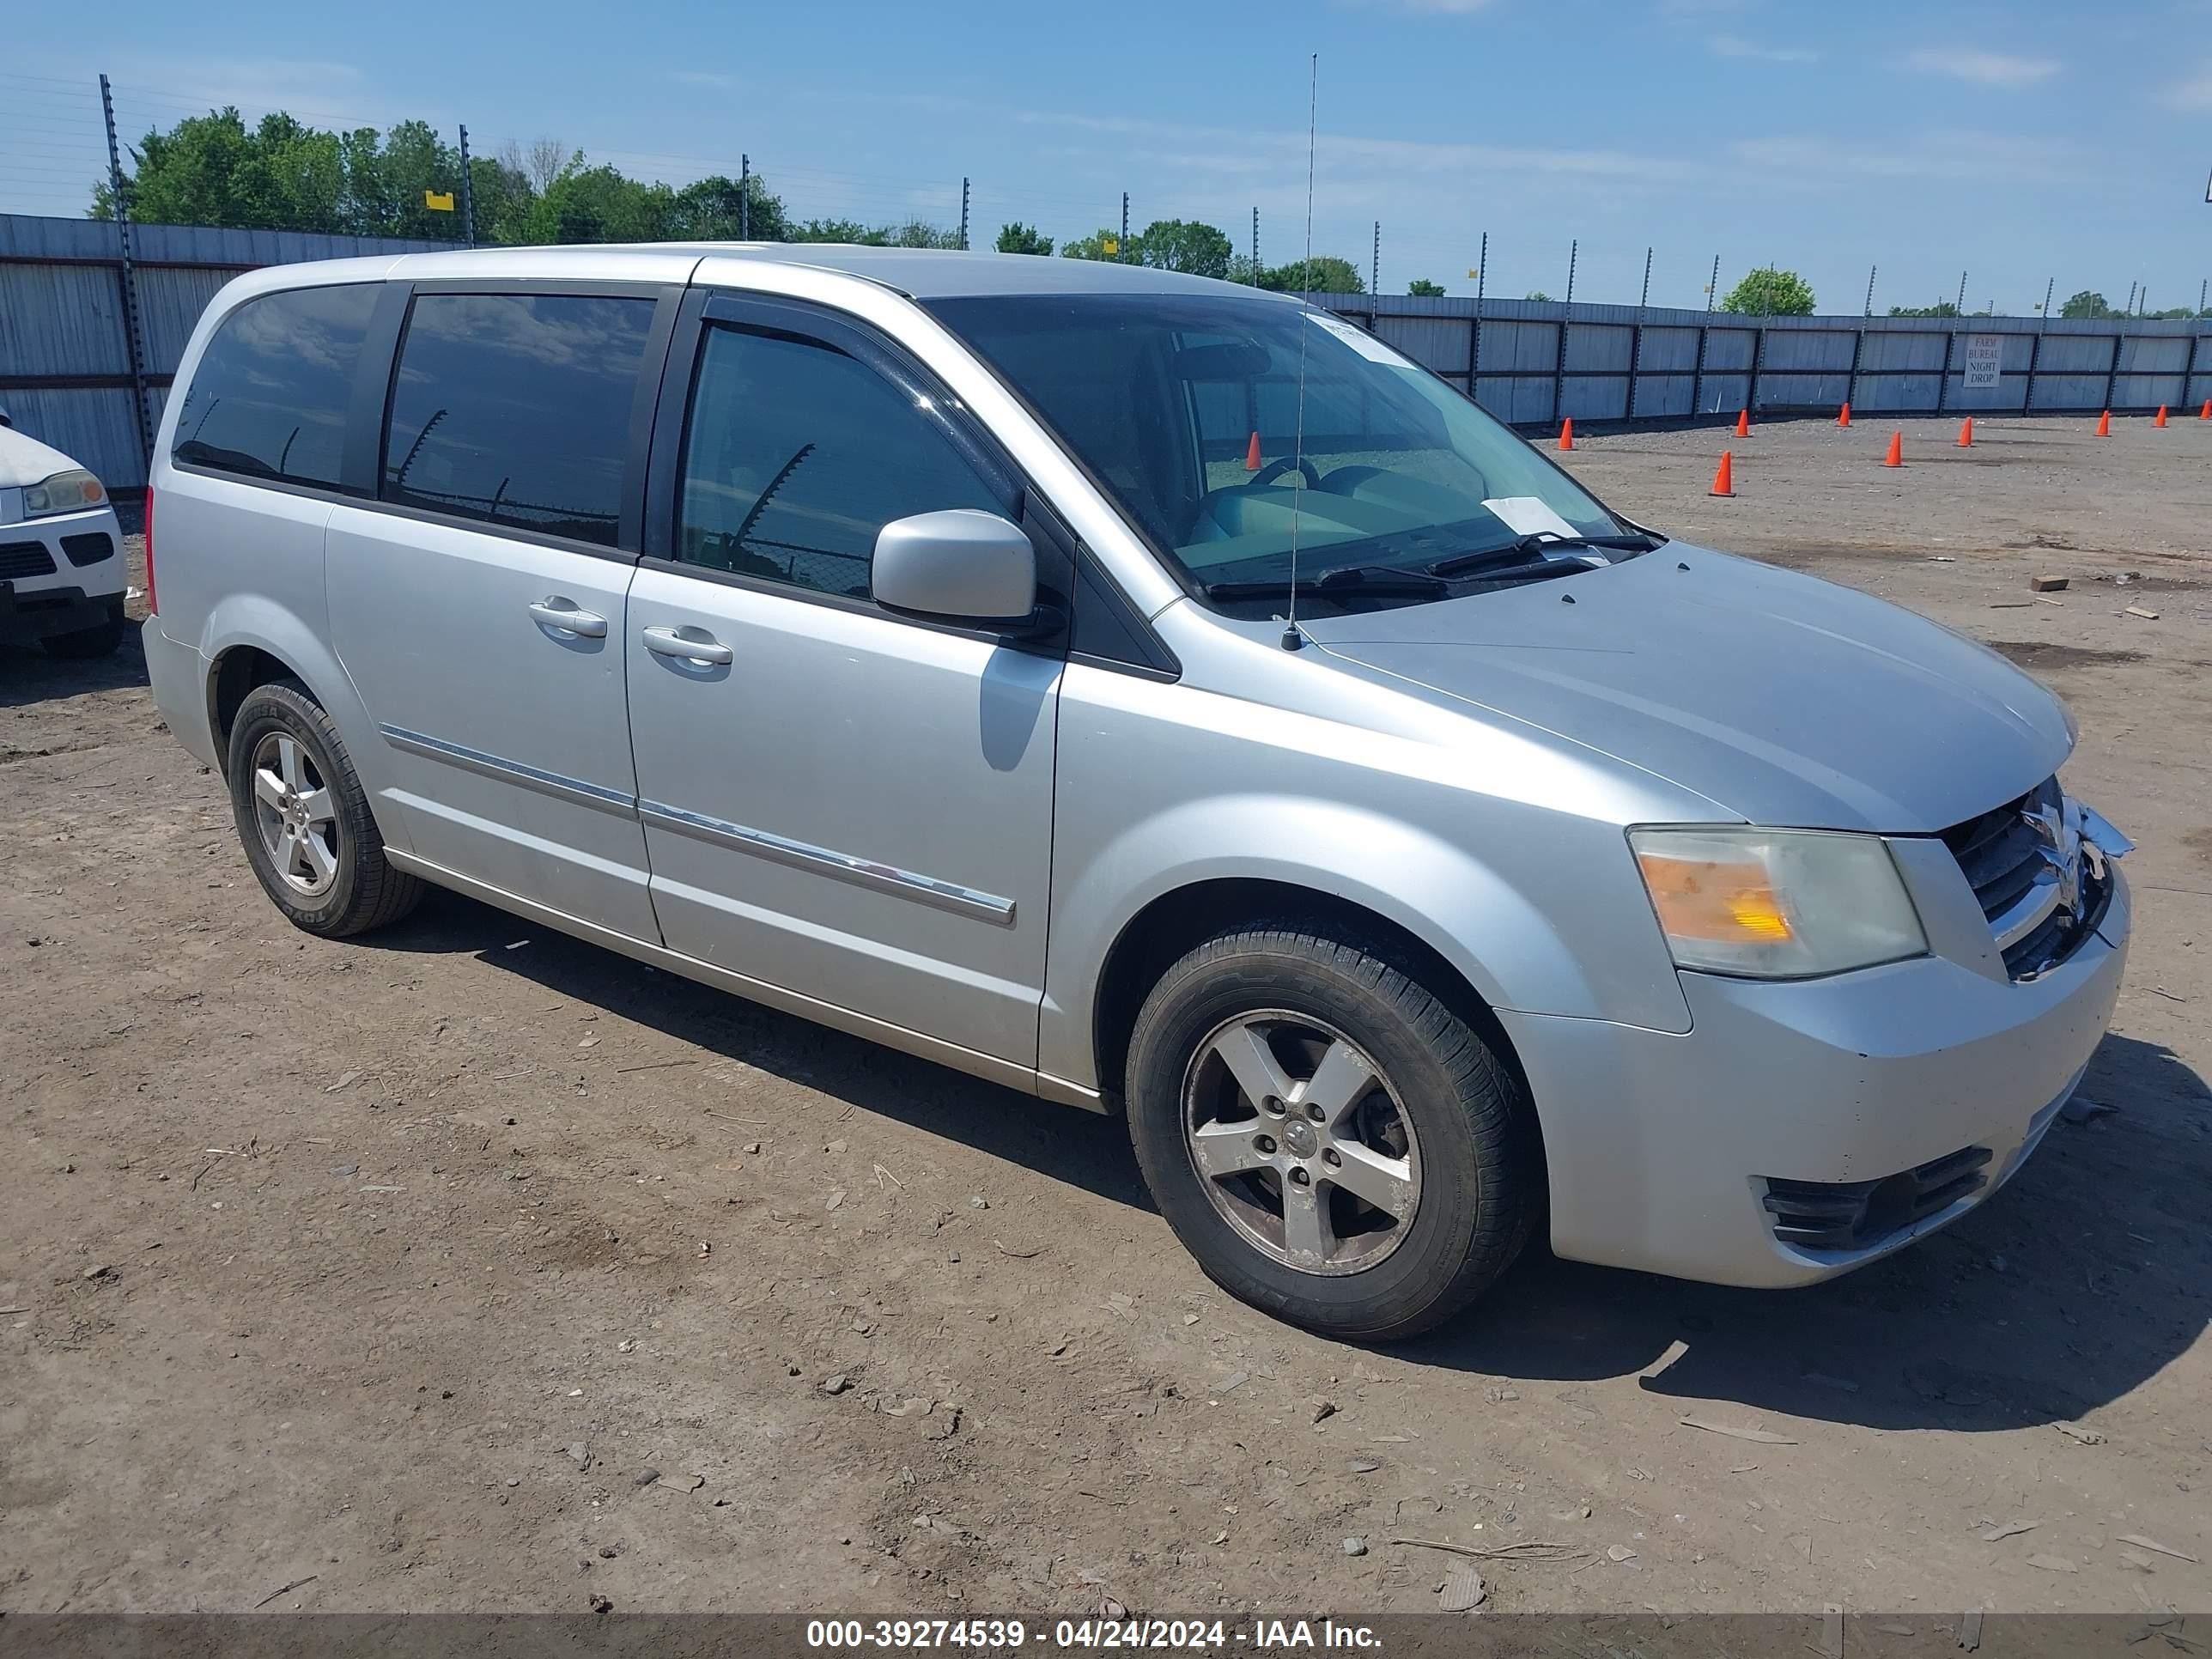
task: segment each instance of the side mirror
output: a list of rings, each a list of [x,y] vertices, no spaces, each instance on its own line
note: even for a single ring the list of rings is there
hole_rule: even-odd
[[[998,514],[971,509],[951,509],[915,514],[884,524],[876,540],[871,572],[871,595],[886,608],[945,620],[1011,623],[1028,621],[1036,608],[1036,553],[1025,532]]]

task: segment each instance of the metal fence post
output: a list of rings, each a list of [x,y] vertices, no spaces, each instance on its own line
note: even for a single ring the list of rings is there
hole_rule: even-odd
[[[1703,413],[1702,402],[1702,391],[1707,357],[1710,325],[1701,325],[1698,330],[1697,352],[1693,374],[1692,419]]]
[[[965,252],[969,246],[970,179],[963,175],[962,181],[959,236],[959,247]]]
[[[1755,409],[1759,406],[1758,393],[1759,379],[1762,374],[1767,337],[1771,318],[1761,318],[1754,332],[1754,352],[1746,389],[1746,409]]]
[[[1845,404],[1856,403],[1857,395],[1856,388],[1862,368],[1867,330],[1863,325],[1855,334],[1854,352],[1847,384]]]
[[[739,240],[750,241],[750,171],[749,155],[741,154],[738,210]]]
[[[1123,191],[1121,198],[1121,228],[1116,255],[1117,261],[1127,262],[1128,258],[1129,222],[1129,198],[1127,191]]]
[[[2116,332],[2112,338],[2112,348],[2103,405],[2107,410],[2112,405],[2124,336]]]
[[[1379,220],[1374,222],[1373,240],[1370,270],[1370,295],[1376,296],[1380,295],[1379,266],[1380,224]]]
[[[120,258],[119,274],[126,347],[133,384],[135,421],[149,480],[154,450],[154,434],[147,400],[146,368],[133,265],[133,246],[125,183],[120,164],[119,149],[108,76],[101,72],[99,82],[110,168],[110,182],[119,236]]]
[[[461,179],[462,210],[465,246],[473,249],[477,245],[476,225],[473,214],[472,181],[467,131],[465,124],[458,127]]]

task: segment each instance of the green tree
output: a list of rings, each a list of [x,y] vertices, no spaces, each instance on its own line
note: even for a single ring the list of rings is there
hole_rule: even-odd
[[[1728,313],[1760,316],[1812,315],[1815,310],[1815,298],[1810,285],[1796,273],[1770,266],[1750,270],[1722,301],[1721,309]]]
[[[1407,291],[1409,295],[1418,297],[1443,297],[1447,291],[1442,284],[1428,279],[1414,279],[1409,284]]]
[[[1170,220],[1152,222],[1135,240],[1134,258],[1146,266],[1215,278],[1226,278],[1234,258],[1234,247],[1226,234],[1211,224],[1194,221]]]
[[[1887,314],[1893,317],[1956,317],[1962,314],[1955,302],[1944,301],[1922,307],[1891,306]]]
[[[2075,293],[2061,305],[2059,314],[2063,319],[2105,319],[2119,315],[2102,294],[2093,290],[2082,290]]]
[[[1133,263],[1136,257],[1135,237],[1122,244],[1118,231],[1105,227],[1087,236],[1062,243],[1060,252],[1062,257],[1103,261],[1123,260]]]
[[[741,181],[718,173],[696,181],[675,192],[669,216],[669,234],[683,240],[728,240],[746,237],[757,241],[781,241],[790,239],[783,204],[757,173]]]
[[[1002,226],[994,245],[997,252],[1006,253],[1051,256],[1054,246],[1054,238],[1042,235],[1032,226],[1020,222],[1013,222]]]
[[[1546,291],[1540,289],[1528,291],[1524,297],[1527,301],[1543,302],[1551,302],[1553,297]]]
[[[1358,267],[1348,260],[1334,256],[1321,255],[1306,261],[1294,261],[1266,271],[1260,285],[1275,291],[1299,293],[1359,294],[1366,291]]]

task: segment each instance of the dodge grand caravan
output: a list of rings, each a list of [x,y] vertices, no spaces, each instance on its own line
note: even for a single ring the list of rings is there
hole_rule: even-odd
[[[1863,594],[1684,544],[1620,515],[1454,388],[1370,335],[1296,299],[1110,264],[945,252],[717,245],[413,255],[261,270],[231,282],[198,325],[162,422],[149,513],[148,662],[172,730],[227,781],[245,850],[268,896],[302,929],[341,937],[393,921],[435,883],[661,967],[1060,1103],[1122,1112],[1158,1208],[1207,1273],[1239,1297],[1326,1332],[1380,1340],[1430,1327],[1474,1298],[1541,1224],[1562,1256],[1755,1287],[1812,1282],[1887,1253],[1985,1200],[2030,1155],[2080,1077],[2114,1008],[2129,931],[2122,836],[2057,782],[2075,732],[2052,696],[1978,644]]]

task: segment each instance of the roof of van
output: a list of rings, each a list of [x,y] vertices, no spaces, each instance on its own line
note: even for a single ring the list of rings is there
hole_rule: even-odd
[[[507,276],[520,275],[522,264],[552,276],[571,265],[590,265],[593,276],[614,276],[623,263],[665,266],[671,256],[735,259],[835,271],[876,282],[917,299],[1018,295],[1128,293],[1255,294],[1257,290],[1194,276],[1089,259],[946,250],[922,250],[850,245],[707,242],[623,245],[594,244],[408,254],[391,262],[391,275],[425,279],[463,277],[494,264]]]

